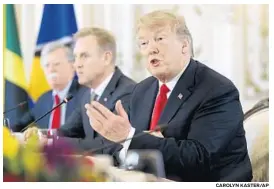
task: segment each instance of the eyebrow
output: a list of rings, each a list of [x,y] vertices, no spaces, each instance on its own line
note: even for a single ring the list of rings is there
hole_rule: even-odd
[[[42,64],[43,65],[45,66],[49,64],[53,64],[60,63],[60,61],[56,60],[52,61],[47,61]]]
[[[146,38],[142,37],[138,37],[137,40],[144,40]]]
[[[78,55],[81,56],[88,54],[88,52],[82,52]],[[77,54],[75,53],[73,55],[75,58]]]

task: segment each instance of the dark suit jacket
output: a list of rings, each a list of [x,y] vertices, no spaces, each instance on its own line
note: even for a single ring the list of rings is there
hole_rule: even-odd
[[[61,127],[58,132],[58,135],[61,136],[56,142],[57,146],[60,141],[64,142],[64,141],[68,142],[75,147],[78,152],[86,151],[87,150],[97,148],[111,142],[103,138],[98,134],[94,131],[89,122],[89,118],[86,114],[86,110],[84,105],[91,102],[90,95],[90,89],[84,94],[80,104],[70,117],[66,123],[66,124]],[[115,109],[115,105],[116,101],[121,100],[123,104],[129,104],[130,93],[133,89],[136,83],[132,80],[124,75],[116,66],[114,74],[108,84],[99,100],[99,102],[108,108],[109,110],[114,111]],[[100,150],[96,153],[102,153]],[[121,147],[119,144],[118,146],[120,149]]]
[[[35,104],[35,105],[29,112],[25,113],[23,117],[14,125],[13,124],[12,128],[14,132],[19,132],[28,125],[35,120],[46,113],[48,111],[52,109],[54,101],[53,103],[52,89],[44,94],[39,98]],[[79,85],[78,81],[77,80],[73,80],[68,93],[72,95],[73,95],[73,99],[70,100],[67,104],[65,118],[66,121],[68,118],[72,113],[77,105],[80,101],[82,97],[82,96],[87,89],[86,87]],[[42,129],[48,129],[49,122],[51,113],[39,121],[37,122],[37,126]]]
[[[238,91],[231,81],[204,65],[192,59],[190,63],[173,90],[159,120],[158,124],[168,124],[168,126],[162,133],[165,138],[160,138],[147,134],[132,140],[129,149],[157,149],[162,152],[165,165],[166,174],[168,178],[184,181],[251,181],[252,177],[252,171],[249,157],[247,151],[245,132],[243,126],[243,111],[239,99],[239,95]],[[152,76],[137,84],[132,94],[130,105],[127,110],[132,126],[136,128],[135,135],[149,128],[152,113],[158,89],[158,80]]]

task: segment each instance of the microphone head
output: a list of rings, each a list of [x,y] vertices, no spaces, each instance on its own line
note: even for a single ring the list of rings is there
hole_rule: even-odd
[[[24,101],[20,103],[19,106],[24,106],[27,102],[28,101]]]
[[[73,97],[74,96],[70,94],[69,93],[65,99],[64,97],[64,102],[66,103],[72,99]]]

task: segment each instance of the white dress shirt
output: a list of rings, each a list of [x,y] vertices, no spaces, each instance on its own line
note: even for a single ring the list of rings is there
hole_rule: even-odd
[[[54,90],[52,91],[53,103],[53,107],[54,107],[58,104],[55,104],[55,95],[58,95],[60,99],[60,103],[61,102],[63,101],[65,97],[67,97],[69,90],[71,86],[73,80],[72,79],[62,91],[58,91]],[[66,109],[67,104],[65,102],[61,107],[61,121],[60,126],[64,124],[65,123]],[[49,123],[49,128],[51,128],[52,121],[53,117],[53,112],[55,111],[53,111],[50,116]]]
[[[174,88],[180,78],[184,72],[187,67],[189,63],[188,62],[184,68],[183,68],[181,72],[170,81],[164,84],[168,87],[170,91],[167,94],[167,99],[168,99]],[[131,142],[131,140],[128,140],[122,144],[123,146],[119,154],[119,159],[120,157],[121,162],[125,162],[124,161],[126,157],[127,152]],[[135,128],[133,127],[131,127],[131,129],[127,138],[128,139],[133,137],[135,132]],[[159,87],[157,96],[157,98],[160,93],[160,88],[163,83],[159,80],[158,79],[159,85]]]
[[[103,93],[105,89],[109,83],[114,73],[114,72],[110,74],[98,87],[94,89],[92,88],[90,89],[91,95],[94,91],[96,95],[98,95],[96,100],[99,100]]]

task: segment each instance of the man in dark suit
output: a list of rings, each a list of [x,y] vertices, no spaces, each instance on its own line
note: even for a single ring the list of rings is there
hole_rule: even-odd
[[[77,107],[68,120],[58,131],[59,138],[54,142],[57,147],[59,142],[68,142],[72,145],[74,145],[77,150],[82,151],[101,146],[103,144],[109,142],[96,133],[91,126],[92,124],[86,114],[85,104],[90,103],[93,99],[97,100],[111,111],[115,110],[115,104],[118,99],[122,99],[123,103],[127,103],[131,92],[136,83],[131,79],[125,76],[115,64],[116,52],[116,43],[112,34],[105,30],[100,28],[83,28],[74,35],[75,41],[74,55],[75,59],[74,65],[77,73],[79,83],[88,87],[90,90],[86,91]]]
[[[41,55],[41,64],[48,82],[51,88],[51,90],[42,95],[36,102],[34,107],[21,118],[19,120],[16,124],[12,126],[13,131],[17,132],[21,132],[25,127],[44,114],[58,104],[62,102],[65,97],[69,94],[73,95],[73,98],[70,102],[59,107],[50,114],[45,117],[37,122],[37,127],[42,129],[59,128],[63,124],[64,124],[73,111],[80,101],[82,95],[87,89],[86,87],[82,86],[74,79],[75,71],[73,67],[73,53],[72,49],[68,47],[57,41],[47,44],[43,49]]]
[[[65,125],[62,126],[58,131],[59,139],[55,141],[55,145],[58,145],[58,142],[67,142],[71,145],[79,152],[84,152],[94,148],[99,148],[99,147],[110,143],[110,141],[106,140],[99,135],[92,127],[89,119],[86,113],[85,104],[90,103],[92,96],[90,91],[86,91],[83,96],[81,100],[77,107],[69,118]],[[115,104],[117,100],[121,100],[125,103],[129,103],[130,92],[131,92],[135,85],[135,83],[130,79],[123,74],[118,67],[115,67],[115,70],[111,79],[107,85],[101,96],[96,95],[95,98],[97,100],[107,108],[111,111],[115,111]],[[104,152],[109,153],[110,152]]]
[[[167,177],[173,179],[184,181],[251,181],[252,175],[250,160],[248,155],[245,134],[243,127],[243,114],[238,91],[231,81],[218,73],[192,58],[192,38],[183,18],[165,11],[155,11],[144,16],[139,20],[137,36],[141,53],[147,58],[147,67],[152,76],[137,84],[132,93],[129,106],[124,108],[119,100],[116,104],[117,115],[112,113],[99,103],[94,101],[90,104],[86,104],[87,113],[92,123],[92,127],[105,138],[113,142],[117,142],[144,132],[141,137],[137,137],[123,143],[123,149],[119,152],[125,156],[127,150],[138,149],[156,149],[162,153]],[[167,124],[167,128],[160,132],[144,133],[148,130],[155,130],[157,125]]]

